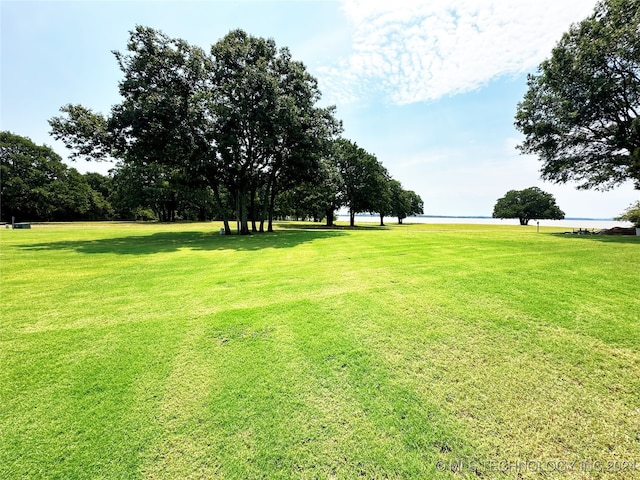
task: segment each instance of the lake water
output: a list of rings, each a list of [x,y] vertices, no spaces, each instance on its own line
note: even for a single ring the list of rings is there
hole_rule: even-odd
[[[500,219],[481,217],[440,217],[418,216],[416,217],[409,217],[403,220],[404,223],[445,224],[468,224],[519,225],[518,219]],[[573,219],[569,218],[561,220],[540,220],[540,226],[572,228],[595,229],[601,229],[617,227],[632,227],[631,222],[617,221],[609,219]],[[355,220],[356,224],[361,222],[364,223],[379,222],[379,216],[375,215],[358,215]],[[384,222],[390,224],[397,223],[397,217],[385,217]],[[338,215],[338,220],[342,222],[349,222],[349,215]],[[528,226],[536,226],[536,220],[531,220]]]

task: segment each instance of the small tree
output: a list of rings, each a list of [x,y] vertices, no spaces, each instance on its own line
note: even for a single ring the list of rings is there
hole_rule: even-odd
[[[423,208],[424,204],[420,196],[413,191],[409,190],[404,190],[400,182],[396,180],[392,180],[389,182],[389,186],[391,193],[391,202],[392,214],[398,218],[398,224],[402,224],[404,218],[414,215],[419,215],[424,213]]]
[[[388,179],[388,173],[376,157],[365,150],[352,141],[342,138],[335,140],[333,153],[342,182],[344,205],[348,207],[350,216],[350,226],[355,226],[355,214],[365,212],[379,212],[388,208],[381,205]]]
[[[493,215],[494,218],[518,218],[521,225],[528,225],[528,222],[533,219],[564,219],[564,213],[556,204],[555,198],[551,194],[544,192],[536,187],[531,187],[520,191],[514,190],[509,191],[506,195],[498,200],[494,208]]]
[[[636,228],[640,228],[640,201],[636,201],[638,202],[633,203],[627,208],[623,214],[615,218],[615,220],[629,221],[629,222],[633,223]]]

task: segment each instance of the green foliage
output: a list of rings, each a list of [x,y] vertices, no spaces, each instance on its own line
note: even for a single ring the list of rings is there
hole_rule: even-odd
[[[333,226],[335,212],[344,205],[344,183],[338,168],[336,155],[328,155],[319,159],[319,167],[312,178],[297,185],[279,194],[276,200],[276,215],[281,218],[291,217],[296,218],[309,218],[319,222],[326,218],[326,226]]]
[[[365,212],[377,212],[383,214],[388,210],[389,197],[387,183],[389,179],[388,173],[376,157],[354,143],[341,137],[335,143],[333,152],[335,164],[342,180],[342,185],[344,204],[349,208],[350,216],[350,225],[354,226],[355,214]]]
[[[19,221],[90,219],[107,219],[112,217],[113,211],[107,200],[101,192],[92,189],[87,178],[72,168],[68,168],[51,148],[46,146],[38,146],[29,139],[9,132],[0,132],[0,173],[1,183],[0,188],[1,220],[8,222],[14,217]]]
[[[114,107],[108,121],[112,144],[124,162],[116,170],[115,179],[118,185],[118,204],[134,213],[139,208],[151,209],[159,221],[173,221],[178,218],[210,218],[215,213],[227,212],[223,207],[215,209],[210,206],[217,198],[211,194],[211,184],[220,191],[218,174],[220,167],[211,137],[211,119],[208,113],[207,83],[211,72],[211,60],[203,50],[180,39],[173,39],[154,29],[138,26],[130,35],[126,53],[114,52],[123,75],[119,85],[123,101]]]
[[[254,37],[236,29],[211,47],[213,62],[212,80],[213,85],[211,106],[215,115],[214,136],[224,166],[223,177],[229,191],[236,192],[238,216],[242,226],[242,233],[248,233],[249,201],[253,201],[256,192],[261,192],[262,220],[268,215],[268,231],[272,230],[272,220],[276,195],[312,178],[319,167],[319,161],[339,127],[333,116],[333,108],[321,109],[315,106],[321,96],[317,83],[301,62],[293,61],[287,48],[277,49],[273,40]]]
[[[49,120],[52,136],[57,140],[61,140],[70,151],[71,158],[100,161],[108,161],[112,159],[112,155],[116,155],[107,122],[104,116],[80,105],[67,104],[59,110],[67,116],[54,117]]]
[[[423,206],[424,206],[422,199],[413,191],[404,190],[399,182],[395,180],[391,180],[389,183],[391,208],[390,213],[394,216],[398,218],[398,223],[402,225],[402,220],[409,216],[424,214]]]
[[[515,226],[427,225],[331,231],[306,223],[276,224],[274,234],[246,237],[217,235],[220,224],[99,224],[50,226],[22,231],[0,230],[2,293],[0,332],[0,478],[322,478],[483,479],[541,478],[539,471],[502,472],[499,462],[576,460],[577,470],[548,474],[548,478],[633,478],[636,472],[581,472],[580,461],[632,461],[639,458],[640,353],[638,261],[640,238],[554,235],[554,229]],[[451,467],[461,458],[479,470],[438,471],[435,462]]]
[[[640,0],[605,0],[598,3],[593,15],[570,28],[553,50],[550,58],[542,63],[537,74],[529,76],[528,90],[518,108],[515,125],[526,137],[520,148],[523,153],[537,154],[543,162],[542,175],[544,179],[564,183],[570,181],[583,182],[579,188],[610,188],[627,180],[633,181],[640,189],[640,75]]]
[[[556,204],[555,198],[551,194],[544,192],[537,187],[531,187],[520,191],[514,190],[508,191],[506,195],[498,200],[494,207],[493,218],[518,218],[521,225],[528,225],[528,222],[533,219],[564,219],[564,213]]]
[[[409,191],[405,191],[405,195],[409,200],[408,202],[410,206],[409,210],[406,212],[407,216],[420,215],[424,214],[424,203],[421,197],[412,190],[407,190]]]
[[[274,40],[250,36],[241,30],[232,31],[212,46],[210,54],[180,39],[173,39],[154,29],[139,26],[131,32],[126,52],[114,52],[124,78],[119,85],[123,101],[113,107],[110,115],[104,118],[81,106],[62,107],[64,116],[51,119],[52,134],[74,150],[76,155],[115,156],[138,173],[132,179],[155,174],[151,182],[162,187],[143,206],[153,208],[161,218],[173,219],[176,207],[195,191],[211,193],[228,231],[227,213],[229,205],[235,205],[236,216],[240,221],[240,233],[249,233],[248,218],[264,220],[268,217],[270,231],[276,196],[281,192],[312,178],[319,167],[319,158],[326,153],[331,139],[341,128],[333,116],[334,107],[320,108],[316,106],[321,96],[316,82],[301,62],[293,61],[287,48],[277,49]],[[167,205],[167,189],[175,189],[175,194]],[[150,193],[148,184],[139,184],[140,188]],[[180,178],[182,183],[176,184],[173,178]]]
[[[637,201],[629,206],[621,216],[615,218],[616,220],[620,220],[632,222],[636,228],[640,228],[640,201]]]

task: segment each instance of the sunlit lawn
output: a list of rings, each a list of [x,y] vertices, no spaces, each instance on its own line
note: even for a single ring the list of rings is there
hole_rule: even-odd
[[[135,478],[519,478],[640,478],[640,238],[563,235],[545,228],[465,225],[414,225],[327,230],[308,224],[278,224],[276,233],[246,237],[218,235],[219,223],[163,225],[109,224],[36,225],[30,230],[0,230],[0,478],[116,479]]]

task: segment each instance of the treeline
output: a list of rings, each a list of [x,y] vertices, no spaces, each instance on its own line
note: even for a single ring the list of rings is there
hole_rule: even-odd
[[[250,36],[241,30],[232,31],[206,51],[179,39],[173,39],[154,29],[139,26],[131,33],[126,53],[114,52],[123,75],[118,87],[123,101],[113,107],[106,116],[79,105],[67,105],[61,108],[63,115],[50,119],[53,137],[64,142],[76,159],[116,160],[116,166],[105,183],[111,189],[104,198],[116,216],[151,210],[159,221],[220,218],[230,234],[230,221],[238,221],[240,234],[271,229],[274,218],[288,216],[325,220],[332,226],[335,213],[341,207],[349,208],[352,224],[356,212],[377,212],[382,217],[392,215],[400,218],[422,212],[422,200],[413,192],[405,191],[374,156],[350,141],[340,137],[342,125],[334,116],[335,107],[318,107],[321,94],[316,81],[301,62],[294,61],[286,48],[277,49],[273,40]]]
[[[81,174],[75,168],[69,168],[49,146],[38,146],[29,139],[3,130],[0,135],[0,221],[9,222],[14,218],[18,221],[60,221],[83,220],[154,219],[156,215],[144,204],[129,196],[130,188],[122,184],[120,175],[105,176],[98,173]]]
[[[114,217],[113,207],[109,202],[104,187],[109,179],[97,174],[83,175],[73,168],[68,168],[51,148],[44,146],[38,146],[28,139],[8,132],[0,132],[0,221],[10,222],[13,216],[17,221],[90,220],[110,219]]]
[[[144,171],[122,162],[117,163],[108,175],[93,173],[80,174],[76,169],[68,167],[57,153],[46,145],[38,146],[28,138],[5,131],[0,133],[0,221],[9,223],[13,217],[18,221],[125,220],[153,220],[165,222],[182,220],[205,221],[236,217],[230,201],[226,213],[219,210],[212,191],[206,187],[196,188],[189,180],[179,176],[171,177],[151,166]],[[422,200],[414,192],[404,190],[398,181],[391,179],[382,165],[373,157],[352,143],[341,139],[334,141],[335,154],[321,160],[315,181],[306,181],[285,190],[276,196],[274,214],[276,218],[308,219],[332,225],[335,212],[346,205],[353,212],[382,212],[381,216],[396,216],[400,222],[407,216],[422,213]],[[263,206],[259,194],[251,196],[249,216],[252,230],[257,231],[256,221]]]

